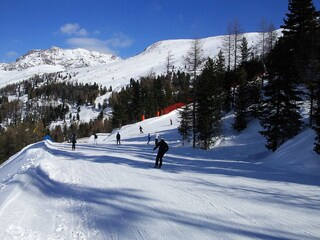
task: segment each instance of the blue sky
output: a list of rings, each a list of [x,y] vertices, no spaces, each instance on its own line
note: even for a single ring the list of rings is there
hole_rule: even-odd
[[[151,44],[161,40],[173,39],[200,38],[225,34],[228,24],[236,19],[245,32],[258,31],[262,19],[269,23],[273,23],[277,29],[281,26],[287,12],[288,0],[282,0],[143,0],[16,0],[0,0],[0,62],[10,62],[30,50],[35,49],[47,49],[53,46],[64,48],[74,48],[78,47],[105,52],[113,53],[123,58],[129,57],[139,53]],[[315,5],[319,10],[320,0],[314,0]]]

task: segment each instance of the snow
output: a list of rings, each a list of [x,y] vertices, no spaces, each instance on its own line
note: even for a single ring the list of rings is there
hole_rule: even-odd
[[[14,62],[7,64],[0,64],[0,69],[9,70],[19,70],[26,69],[31,67],[40,66],[45,64],[54,65],[58,65],[67,69],[98,65],[112,62],[120,60],[120,58],[110,54],[106,54],[79,48],[75,49],[62,49],[57,47],[53,47],[46,50],[32,50],[20,57]]]
[[[230,127],[233,120],[232,113],[224,118],[223,138],[210,151],[194,150],[189,147],[182,147],[177,130],[178,123],[177,110],[166,115],[149,119],[117,129],[110,133],[98,133],[98,145],[93,145],[93,137],[78,140],[75,151],[71,151],[71,143],[55,143],[48,141],[42,141],[29,146],[10,158],[7,162],[0,167],[0,240],[23,239],[29,240],[52,239],[205,239],[320,239],[320,157],[312,152],[312,146],[314,135],[311,130],[306,130],[273,153],[266,151],[264,147],[265,141],[257,132],[260,126],[257,121],[251,122],[247,130],[237,135]],[[147,136],[150,132],[153,140],[156,130],[168,143],[171,150],[165,155],[162,169],[155,169],[151,167],[154,163],[156,153],[153,149],[153,143],[147,145]],[[119,131],[122,138],[122,146],[116,146],[115,134]],[[139,125],[143,127],[144,133],[140,134]],[[170,118],[174,122],[170,126]]]
[[[82,83],[88,83],[92,84],[94,82],[108,88],[111,86],[113,90],[119,90],[124,86],[128,85],[131,78],[137,80],[141,77],[152,75],[160,75],[166,73],[166,65],[168,56],[171,56],[171,63],[177,73],[178,70],[186,72],[185,65],[185,58],[192,45],[193,39],[178,39],[174,40],[167,40],[158,42],[153,44],[147,48],[141,53],[127,59],[112,58],[108,60],[101,58],[101,61],[107,62],[104,64],[99,63],[98,65],[92,60],[92,56],[84,50],[63,50],[56,51],[54,47],[45,52],[47,56],[46,58],[60,65],[53,66],[48,70],[48,65],[42,65],[26,69],[7,71],[0,70],[0,87],[19,82],[37,74],[41,74],[47,72],[58,72],[62,71],[65,75],[69,74],[77,76],[72,79]],[[204,58],[210,57],[215,58],[223,45],[223,36],[216,36],[200,39],[200,42]],[[27,54],[27,58],[20,64],[24,65],[31,64],[35,65],[42,63],[42,58],[30,58],[40,54],[39,50],[35,50],[33,55]],[[246,33],[245,35],[248,41],[249,47],[253,47],[259,39],[259,33]],[[80,60],[81,64],[84,61],[93,66],[84,67],[72,69],[70,66],[67,71],[65,66],[70,62],[71,66],[76,65]],[[97,52],[94,59],[100,59]],[[81,59],[75,59],[80,53]],[[35,71],[27,70],[34,69]]]
[[[119,90],[128,84],[131,78],[138,80],[142,77],[153,75],[160,75],[166,73],[165,67],[167,62],[168,55],[171,55],[171,63],[174,67],[174,71],[187,71],[185,68],[185,61],[184,59],[191,47],[193,40],[191,39],[179,39],[175,40],[167,40],[158,42],[151,45],[146,50],[139,54],[130,58],[104,65],[94,66],[85,68],[69,70],[69,73],[77,72],[76,78],[79,82],[88,83],[93,81],[100,85],[108,87],[112,87],[113,90]],[[223,37],[220,36],[216,37],[210,37],[201,39],[201,43],[204,57],[215,57],[221,48]],[[251,33],[246,35],[253,39],[257,38],[258,34],[256,33]],[[253,40],[251,42],[253,45]]]
[[[62,66],[42,65],[40,66],[36,66],[21,70],[8,71],[0,70],[0,88],[5,87],[5,86],[10,84],[14,84],[35,76],[36,75],[40,75],[44,73],[49,73],[60,72],[65,70]]]
[[[182,145],[177,129],[179,124],[177,110],[166,115],[149,119],[116,129],[111,133],[98,133],[98,144],[94,145],[93,136],[77,140],[76,151],[71,151],[71,143],[56,143],[46,140],[28,146],[0,166],[0,239],[52,240],[86,239],[90,240],[113,239],[295,239],[320,239],[320,157],[312,150],[315,135],[309,128],[285,143],[274,154],[265,149],[265,139],[258,132],[262,129],[257,120],[251,122],[246,130],[239,134],[232,130],[233,114],[229,113],[223,119],[223,135],[211,150],[206,151],[193,149],[188,145]],[[37,74],[63,71],[64,75],[71,73],[79,82],[88,83],[96,82],[117,91],[129,83],[130,78],[138,79],[142,76],[164,73],[166,60],[170,53],[175,69],[184,69],[183,57],[189,50],[193,40],[169,40],[155,43],[138,55],[127,59],[114,61],[101,65],[69,70],[61,66],[42,65],[20,70],[6,71],[0,70],[0,87],[24,80]],[[162,169],[153,169],[156,153],[153,149],[153,142],[156,131],[169,143],[170,151],[165,155]],[[222,44],[222,36],[201,39],[204,55],[214,57],[218,52]],[[80,108],[80,120],[88,122],[101,112],[90,106]],[[246,34],[250,47],[257,41],[257,33]],[[116,146],[116,132],[121,133],[122,145]],[[96,99],[96,104],[102,104],[110,93]],[[152,135],[152,142],[148,146],[147,139],[148,132]],[[63,55],[57,55],[54,59],[63,61]],[[144,133],[140,134],[139,125],[143,127]],[[9,95],[10,100],[15,98]]]

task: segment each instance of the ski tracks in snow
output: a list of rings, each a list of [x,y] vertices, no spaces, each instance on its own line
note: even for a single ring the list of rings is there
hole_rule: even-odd
[[[27,161],[21,163],[19,172],[11,175],[9,171],[2,171],[0,194],[0,220],[8,219],[0,225],[0,239],[11,240],[19,239],[30,240],[99,240],[110,239],[114,240],[125,239],[141,240],[156,239],[232,239],[316,239],[318,232],[317,228],[319,195],[313,193],[320,188],[312,185],[308,186],[289,181],[280,181],[257,176],[263,173],[260,168],[251,164],[248,172],[241,162],[241,169],[235,162],[215,161],[203,155],[204,165],[206,160],[211,162],[210,168],[201,169],[201,160],[194,161],[191,157],[172,148],[169,154],[165,156],[163,169],[152,169],[149,165],[155,154],[150,146],[130,144],[117,147],[111,144],[98,145],[78,144],[76,151],[71,151],[68,144],[47,143],[45,151],[34,148],[29,151]],[[190,168],[191,164],[198,164],[198,168]],[[178,153],[183,160],[175,158]]]
[[[44,152],[40,149],[31,151],[30,157],[21,166],[19,172],[13,175],[9,174],[2,179],[0,191],[5,191],[9,187],[11,182],[21,182],[21,184],[13,185],[17,189],[11,192],[3,202],[0,211],[0,218],[11,218],[13,224],[7,226],[5,231],[0,230],[0,239],[47,240],[89,240],[102,239],[99,234],[94,225],[95,221],[91,218],[95,216],[94,215],[87,203],[83,194],[83,183],[79,177],[82,163],[73,157],[69,157],[69,151],[62,145]],[[43,206],[39,206],[32,194],[40,194],[46,199]],[[66,153],[54,156],[56,150]]]
[[[83,162],[78,159],[70,158],[61,159],[63,168],[61,169],[64,173],[62,178],[58,180],[62,182],[66,185],[66,189],[63,192],[62,196],[58,199],[54,199],[56,212],[53,216],[54,220],[54,230],[58,236],[67,236],[66,240],[67,239],[83,240],[100,239],[98,236],[98,232],[95,228],[93,219],[90,218],[94,215],[88,206],[88,204],[85,199],[84,193],[81,180],[79,176],[81,175],[79,165],[81,165],[84,169]],[[73,226],[71,230],[68,226]]]

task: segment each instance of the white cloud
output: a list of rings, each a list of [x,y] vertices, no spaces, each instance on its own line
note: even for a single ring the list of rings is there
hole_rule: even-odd
[[[114,54],[114,51],[111,50],[108,45],[107,42],[96,38],[70,38],[65,42],[72,47],[77,48],[83,48],[89,50],[101,52]]]
[[[73,36],[81,36],[83,37],[88,35],[88,31],[86,29],[79,27],[81,26],[77,23],[68,23],[62,26],[61,26],[59,31],[64,35]]]
[[[107,53],[115,54],[117,51],[117,49],[130,47],[133,43],[132,39],[126,35],[120,32],[115,34],[109,39],[102,39],[97,37],[101,35],[101,31],[97,30],[90,32],[83,28],[77,23],[68,23],[60,27],[59,33],[68,36],[66,42],[70,47],[75,48],[83,48],[89,50],[97,51]]]
[[[70,47],[77,48],[82,48],[95,51],[107,53],[115,54],[119,48],[125,48],[129,47],[133,44],[133,40],[124,34],[122,33],[117,33],[113,37],[109,39],[103,40],[97,38],[81,37],[70,38],[66,40],[66,42]]]

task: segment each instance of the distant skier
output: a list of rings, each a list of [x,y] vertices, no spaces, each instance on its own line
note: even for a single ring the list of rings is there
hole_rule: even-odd
[[[140,126],[139,125],[140,134],[144,133],[143,132],[143,128]]]
[[[160,138],[160,134],[157,132],[155,132],[155,147],[158,143]]]
[[[121,141],[120,143],[121,137],[119,131],[116,136],[117,144],[117,145],[121,145]]]
[[[156,160],[154,168],[161,168],[162,166],[162,159],[164,155],[169,149],[168,145],[167,144],[164,140],[165,139],[161,139],[161,141],[157,143],[157,145],[152,149],[154,150],[158,148],[159,148],[156,158]]]
[[[71,138],[72,148],[73,152],[75,149],[76,139],[76,135],[73,133]]]
[[[148,136],[148,140],[147,144],[149,145],[151,138],[151,134],[149,132]]]
[[[94,133],[94,144],[97,145],[97,139],[98,137],[96,133]]]

